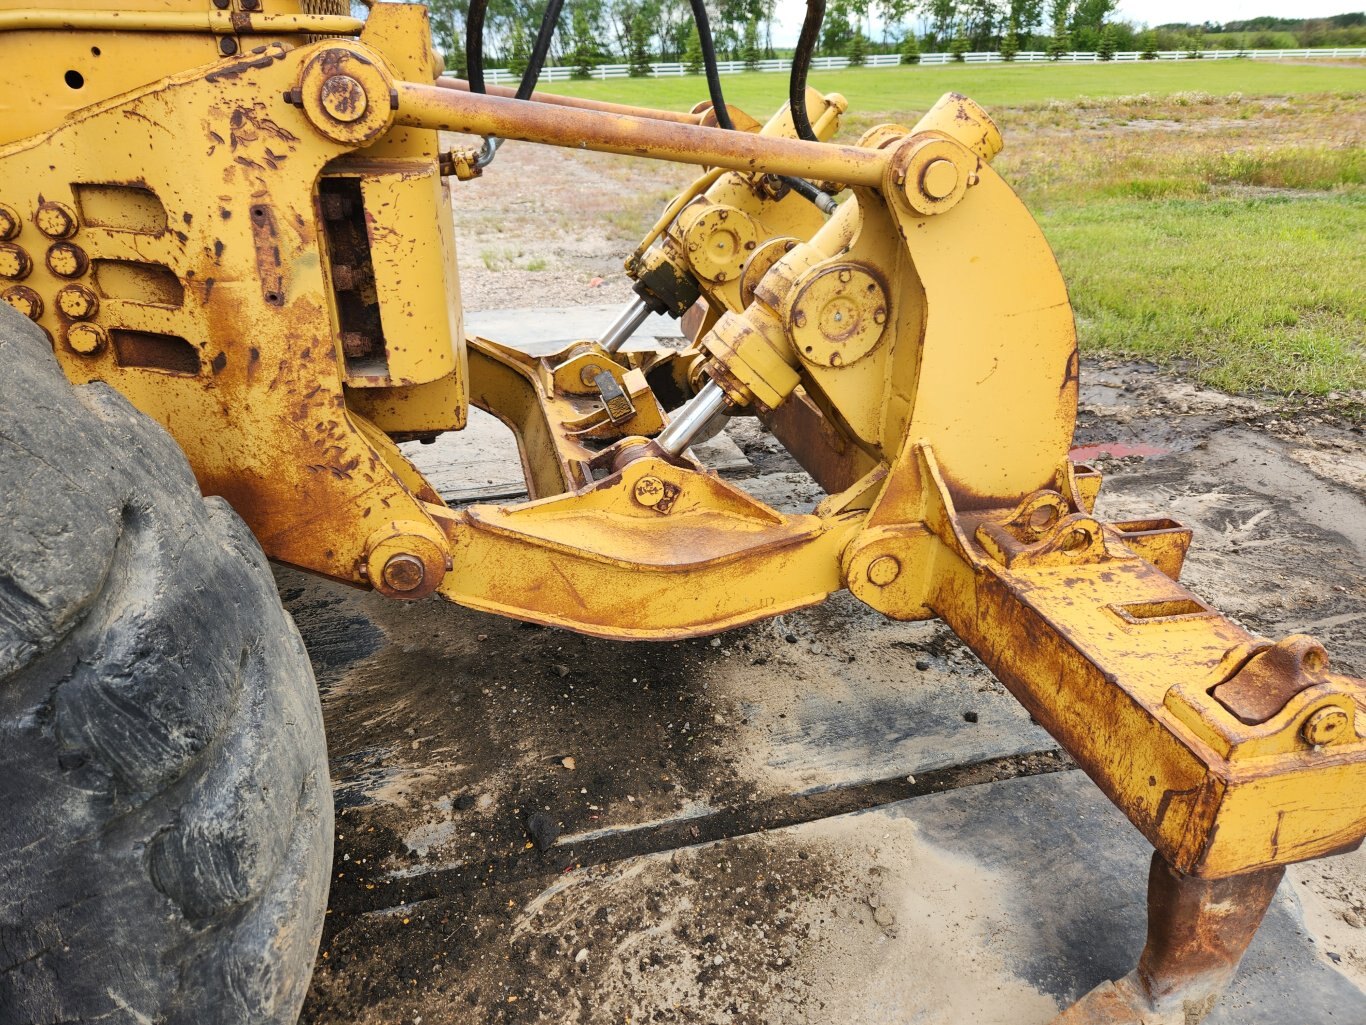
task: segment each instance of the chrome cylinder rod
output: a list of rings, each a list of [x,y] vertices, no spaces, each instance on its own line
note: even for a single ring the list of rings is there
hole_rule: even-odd
[[[650,307],[643,298],[637,297],[627,305],[602,336],[599,342],[600,347],[610,353],[616,353],[640,326],[651,314]]]
[[[723,389],[715,381],[708,381],[700,391],[674,414],[669,423],[656,439],[658,446],[670,454],[677,456],[687,449],[694,439],[704,434],[716,419],[724,416],[730,404]]]

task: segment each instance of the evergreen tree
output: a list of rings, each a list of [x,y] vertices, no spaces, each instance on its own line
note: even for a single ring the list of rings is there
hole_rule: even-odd
[[[756,18],[752,18],[745,24],[741,52],[741,59],[746,70],[758,70],[761,55],[759,44],[758,22]]]
[[[1052,61],[1058,61],[1064,53],[1070,52],[1071,40],[1068,24],[1069,11],[1070,4],[1065,0],[1054,0],[1051,11],[1052,15],[1052,34],[1048,40],[1045,49],[1048,58]]]
[[[1188,38],[1185,56],[1186,59],[1201,59],[1203,56],[1202,50],[1203,46],[1203,38],[1201,33],[1197,31],[1192,33]]]
[[[904,65],[919,64],[921,57],[921,51],[919,43],[914,31],[908,31],[900,49],[901,59],[900,63]]]
[[[1013,20],[1008,23],[1007,31],[1002,41],[999,52],[1003,61],[1013,63],[1019,51],[1019,44],[1016,24]]]
[[[597,56],[597,50],[591,26],[586,12],[580,7],[576,7],[572,12],[570,37],[572,42],[571,56],[573,61],[573,77],[587,80],[590,75]]]
[[[1156,60],[1158,55],[1158,41],[1156,31],[1149,30],[1143,34],[1141,42],[1141,48],[1140,59],[1147,61]]]
[[[683,57],[686,72],[691,75],[698,75],[702,73],[704,61],[701,47],[699,30],[694,22]]]
[[[1117,48],[1117,41],[1115,27],[1111,24],[1106,24],[1101,32],[1097,53],[1098,60],[1106,62],[1113,61]]]
[[[950,44],[949,48],[949,52],[955,62],[965,62],[965,56],[970,48],[970,42],[960,27]]]
[[[652,72],[649,45],[651,32],[649,24],[643,11],[639,11],[633,18],[630,29],[628,55],[628,76],[633,77],[649,77]]]
[[[865,64],[867,55],[867,41],[863,34],[861,28],[855,28],[853,37],[849,43],[847,53],[849,66],[861,66]]]
[[[530,54],[526,31],[519,21],[512,24],[510,43],[510,53],[507,64],[507,70],[519,80],[529,66]]]

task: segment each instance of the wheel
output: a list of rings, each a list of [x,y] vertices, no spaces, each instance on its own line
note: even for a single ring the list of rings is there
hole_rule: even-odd
[[[160,427],[103,384],[72,388],[59,370],[49,344],[36,327],[0,302],[0,1020],[8,1025],[71,1023],[294,1023],[303,1001],[321,932],[331,861],[333,811],[319,699],[302,641],[279,601],[265,557],[242,522],[222,500],[202,498],[182,452]]]

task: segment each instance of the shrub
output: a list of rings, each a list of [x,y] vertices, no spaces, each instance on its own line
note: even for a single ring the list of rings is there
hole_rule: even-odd
[[[1158,41],[1157,34],[1152,31],[1144,32],[1141,43],[1142,49],[1140,55],[1140,59],[1149,61],[1157,59],[1158,53]]]
[[[1004,62],[1013,62],[1019,51],[1019,45],[1017,31],[1014,21],[1011,21],[1000,47],[1000,56]]]
[[[969,51],[970,45],[969,41],[960,31],[954,38],[950,44],[949,51],[952,57],[955,62],[965,62],[965,55]]]
[[[1117,48],[1116,36],[1113,26],[1106,24],[1101,33],[1096,53],[1099,60],[1104,62],[1113,61]]]
[[[900,50],[901,58],[901,64],[905,65],[918,64],[921,59],[921,49],[914,31],[909,31],[904,39]]]
[[[865,64],[867,55],[867,41],[860,29],[856,29],[853,37],[849,42],[847,54],[850,66],[861,66]]]

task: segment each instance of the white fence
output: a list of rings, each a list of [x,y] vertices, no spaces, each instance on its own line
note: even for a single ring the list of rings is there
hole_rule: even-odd
[[[1366,48],[1327,49],[1199,50],[1199,58],[1211,60],[1242,58],[1265,60],[1333,58],[1366,58]],[[629,76],[629,64],[604,64],[590,68],[590,77],[597,79],[620,78]],[[687,75],[686,65],[678,62],[655,62],[650,65],[652,77],[672,77]],[[553,82],[573,79],[575,69],[571,67],[552,67],[543,69],[539,82]],[[811,70],[833,70],[847,67],[850,63],[846,57],[817,57],[812,60]],[[485,79],[492,84],[517,84],[520,77],[504,69],[486,69]],[[888,54],[870,54],[864,63],[868,67],[900,66],[900,54]],[[974,52],[965,54],[965,64],[1003,63],[1000,52]],[[1070,52],[1060,55],[1058,63],[1094,63],[1100,60],[1095,52]],[[786,58],[760,61],[756,70],[763,72],[785,72],[790,70],[791,60]],[[1020,51],[1015,58],[1016,63],[1027,64],[1051,62],[1045,51]],[[953,55],[945,53],[928,53],[921,56],[921,65],[940,65],[954,63]],[[732,74],[748,70],[742,61],[722,61],[717,63],[720,74]],[[1192,59],[1191,51],[1160,51],[1156,59],[1165,61]],[[1143,59],[1141,52],[1119,52],[1112,57],[1115,62],[1131,62]]]

